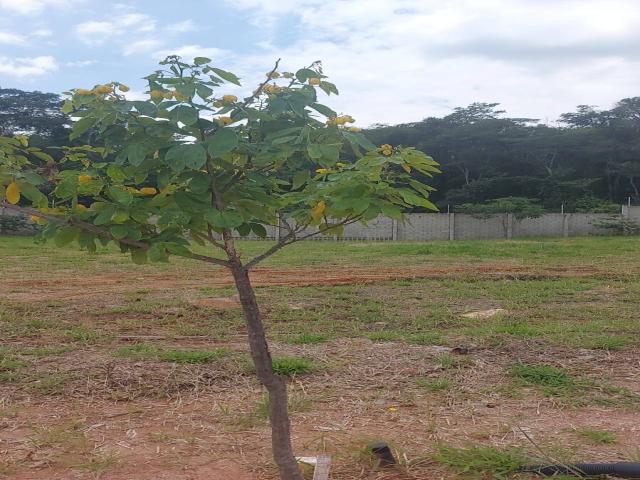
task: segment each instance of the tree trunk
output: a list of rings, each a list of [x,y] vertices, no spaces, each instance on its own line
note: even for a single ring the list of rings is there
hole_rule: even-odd
[[[291,442],[290,427],[290,422],[288,414],[287,387],[285,379],[272,371],[272,362],[260,313],[254,291],[250,281],[247,269],[242,266],[238,258],[231,259],[232,265],[231,269],[239,296],[248,329],[248,336],[251,354],[256,370],[258,378],[268,391],[269,399],[269,414],[272,433],[272,450],[274,459],[279,467],[280,480],[304,480],[294,455]]]

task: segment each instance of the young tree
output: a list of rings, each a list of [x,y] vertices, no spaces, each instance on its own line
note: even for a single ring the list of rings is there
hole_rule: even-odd
[[[70,91],[62,109],[74,118],[72,140],[92,129],[92,138],[101,138],[100,146],[66,147],[60,159],[28,145],[26,138],[0,138],[0,196],[4,206],[29,214],[44,225],[40,236],[62,246],[73,242],[90,252],[97,250],[96,242],[116,244],[137,263],[166,261],[172,254],[228,268],[232,273],[245,316],[250,350],[259,380],[268,391],[273,454],[283,480],[302,479],[291,444],[285,379],[274,372],[262,320],[249,273],[256,264],[288,245],[317,234],[340,235],[346,225],[383,215],[402,220],[404,210],[415,206],[436,209],[427,198],[432,188],[412,178],[412,170],[428,176],[438,171],[436,161],[414,148],[375,147],[351,125],[354,120],[317,102],[318,88],[328,95],[338,93],[317,62],[294,73],[278,71],[278,62],[252,94],[241,100],[234,95],[213,93],[229,83],[240,85],[236,75],[210,65],[210,59],[198,57],[188,64],[173,55],[161,63],[163,68],[146,77],[149,83],[148,100],[131,101],[121,95],[129,88],[117,82]],[[267,225],[280,229],[278,241],[257,257],[246,260],[236,248],[236,238],[253,233],[265,238]],[[202,254],[205,246],[215,253]]]

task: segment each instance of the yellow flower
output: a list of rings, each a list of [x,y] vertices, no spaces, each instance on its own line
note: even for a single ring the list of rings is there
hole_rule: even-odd
[[[85,184],[91,181],[93,178],[92,176],[84,174],[82,174],[78,176],[78,182],[81,184]]]
[[[383,150],[391,150],[393,147],[389,144],[384,144],[379,147]]]
[[[174,94],[174,92],[168,91],[163,94],[163,98],[168,99],[169,99],[173,98]]]
[[[389,408],[388,406],[388,411],[392,413],[397,412],[398,410],[398,408],[394,406],[390,406]]]
[[[321,174],[325,174],[329,172],[329,169],[323,168],[318,168],[317,170],[316,168],[316,173]]]
[[[139,192],[144,195],[155,195],[157,192],[156,188],[152,187],[144,187],[140,189]]]
[[[79,88],[80,89],[76,89],[75,92],[77,94],[84,95],[88,95],[94,92],[91,91],[91,90]]]
[[[273,79],[278,78],[280,77],[280,73],[276,72],[267,72],[266,75],[268,78]]]
[[[352,116],[348,115],[343,116],[343,119],[344,117],[346,123],[354,123],[355,121],[355,120]]]
[[[78,212],[83,212],[87,210],[87,207],[85,205],[81,204],[77,204],[75,207],[75,210]]]
[[[412,169],[411,166],[405,163],[401,165],[405,172],[410,173]]]
[[[338,168],[342,168],[346,166],[346,164],[345,163],[337,162],[336,165]]]
[[[30,218],[30,220],[38,224],[42,225],[47,223],[46,219],[43,218],[37,215],[31,215]]]
[[[314,220],[318,221],[321,217],[326,208],[326,203],[323,201],[319,201],[311,210],[311,215]]]
[[[321,81],[320,78],[316,77],[312,77],[308,79],[309,86],[310,85],[315,86],[320,84]]]
[[[346,117],[340,116],[336,118],[335,118],[333,122],[337,125],[344,125],[347,121]]]
[[[350,127],[347,129],[351,132],[358,133],[356,132],[361,132],[362,130],[361,128],[357,127]]]
[[[173,92],[173,97],[178,101],[183,101],[187,100],[187,96],[186,96],[181,93],[177,91]]]
[[[94,88],[94,91],[97,93],[103,94],[110,93],[112,92],[113,88],[112,86],[108,84],[103,84],[105,85],[100,85]]]
[[[14,181],[9,184],[6,189],[5,194],[6,200],[11,204],[17,204],[20,199],[20,189],[18,184]]]
[[[150,93],[150,97],[154,99],[159,99],[164,97],[164,92],[160,90],[152,90]]]
[[[128,92],[130,89],[127,85],[121,84],[118,87],[118,89],[122,92]]]
[[[270,94],[277,93],[282,89],[276,85],[274,85],[268,84],[270,85],[266,85],[263,89],[265,92]]]
[[[238,100],[237,96],[233,95],[225,95],[221,98],[225,102],[232,103],[237,101]]]
[[[224,125],[227,125],[233,122],[232,118],[229,116],[222,116],[217,119]]]

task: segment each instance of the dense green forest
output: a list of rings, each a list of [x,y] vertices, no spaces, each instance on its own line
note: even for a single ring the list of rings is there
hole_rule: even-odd
[[[609,111],[585,105],[578,106],[576,111],[562,114],[557,126],[549,126],[529,118],[509,118],[497,103],[478,103],[455,109],[451,114],[441,118],[430,117],[418,122],[391,126],[376,125],[365,133],[377,144],[413,146],[428,153],[440,162],[443,173],[430,180],[438,189],[431,198],[444,210],[448,205],[459,211],[477,211],[480,203],[489,211],[533,211],[545,209],[558,212],[563,203],[566,211],[613,211],[630,197],[635,204],[640,203],[640,97],[621,99]],[[32,135],[37,145],[67,144],[69,118],[60,111],[61,99],[56,94],[0,88],[0,136],[23,132]]]

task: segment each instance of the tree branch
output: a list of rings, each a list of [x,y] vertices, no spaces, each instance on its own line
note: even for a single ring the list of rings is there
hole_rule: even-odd
[[[83,230],[96,234],[96,235],[113,241],[119,244],[123,244],[137,248],[145,251],[149,249],[150,245],[144,242],[125,238],[117,239],[108,231],[92,224],[84,221],[72,218],[61,218],[56,216],[43,213],[36,209],[14,205],[3,202],[0,206],[10,210],[43,218],[49,221],[60,225],[65,224],[77,227]],[[187,258],[227,267],[230,266],[229,262],[224,260],[213,257],[192,253]]]
[[[244,268],[248,270],[252,268],[260,262],[272,255],[284,247],[319,234],[321,234],[331,230],[338,226],[345,226],[357,222],[363,217],[359,215],[355,217],[348,217],[337,224],[324,228],[319,228],[318,231],[312,232],[300,237],[296,237],[296,230],[292,229],[288,224],[289,232],[286,236],[280,239],[277,243],[261,254],[255,257],[245,264]]]

